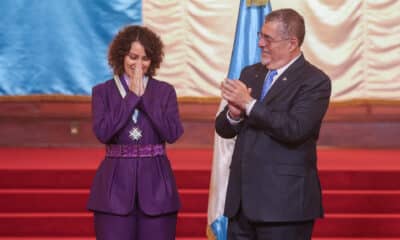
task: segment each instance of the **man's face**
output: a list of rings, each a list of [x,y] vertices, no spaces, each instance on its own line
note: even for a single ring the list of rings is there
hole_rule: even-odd
[[[259,34],[259,39],[258,44],[261,50],[261,62],[269,69],[277,69],[284,66],[291,60],[290,49],[290,39],[286,38],[280,33],[279,29],[280,23],[278,22],[265,22]]]

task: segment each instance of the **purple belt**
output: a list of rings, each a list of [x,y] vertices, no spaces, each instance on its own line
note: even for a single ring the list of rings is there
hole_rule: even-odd
[[[133,144],[129,145],[109,144],[110,145],[106,145],[106,157],[120,157],[124,158],[133,157],[152,157],[162,155],[166,154],[165,153],[164,146],[160,144],[150,145],[137,145]]]

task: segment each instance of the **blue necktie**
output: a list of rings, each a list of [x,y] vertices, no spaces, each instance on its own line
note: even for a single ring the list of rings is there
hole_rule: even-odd
[[[275,70],[270,70],[267,75],[266,80],[265,78],[264,82],[260,98],[260,100],[264,99],[264,98],[269,90],[272,84],[273,78],[277,73],[277,71]]]

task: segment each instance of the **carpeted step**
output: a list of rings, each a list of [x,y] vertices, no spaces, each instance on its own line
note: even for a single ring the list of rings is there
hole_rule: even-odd
[[[28,236],[20,237],[1,237],[0,235],[0,240],[96,240],[95,237],[66,237],[58,236],[50,237],[52,236],[44,237],[26,237]],[[179,237],[174,240],[207,240],[206,238],[196,237],[191,237],[187,238],[183,237],[184,238]]]
[[[0,240],[96,240],[95,237],[0,237]],[[312,238],[312,240],[400,240],[400,238],[325,238],[315,237],[317,238]],[[207,238],[195,237],[179,237],[174,240],[207,240]]]
[[[69,214],[54,213],[50,214],[0,214],[0,236],[54,236],[77,237],[93,236],[93,227],[92,216],[89,214]],[[316,224],[314,237],[335,237],[342,238],[346,237],[359,238],[365,237],[368,238],[400,238],[400,214],[327,214],[325,219],[318,220]],[[179,215],[177,229],[177,237],[205,237],[206,219],[206,214],[186,214],[184,213]]]
[[[326,214],[325,218],[317,221],[313,235],[316,237],[338,237],[373,238],[373,239],[380,238],[400,238],[400,214]]]
[[[0,236],[20,236],[20,239],[43,239],[45,235],[50,239],[57,239],[58,235],[72,239],[93,239],[93,226],[92,215],[85,210],[88,191],[96,169],[104,153],[101,149],[70,149],[66,148],[54,149],[18,148],[0,149]],[[359,240],[391,238],[400,238],[400,206],[396,200],[400,198],[400,150],[367,150],[325,149],[319,151],[319,167],[326,213],[326,218],[317,222],[314,240]],[[178,219],[177,230],[180,240],[199,239],[205,239],[206,213],[212,154],[212,149],[172,149],[168,151],[180,191],[183,207]]]
[[[77,237],[94,236],[93,225],[93,219],[92,214],[88,213],[39,213],[3,214],[0,214],[0,236],[16,236],[20,237],[25,236],[56,236]],[[188,213],[180,213],[178,217],[177,230],[177,237],[205,237],[206,227],[206,218],[205,214]]]
[[[1,159],[0,164],[0,188],[79,188],[86,189],[90,187],[95,171],[103,156],[105,150],[97,148],[0,148]],[[400,150],[374,150],[352,149],[318,149],[319,158],[318,165],[323,189],[328,190],[400,190]],[[168,149],[168,154],[180,189],[195,188],[207,189],[209,185],[212,156],[212,149]]]
[[[393,214],[400,213],[400,206],[399,202],[400,196],[400,190],[324,190],[323,193],[323,202],[324,208],[327,213],[357,213],[380,214],[384,213]]]
[[[65,212],[86,212],[86,206],[88,198],[89,190],[77,189],[0,189],[0,213],[32,213]],[[182,207],[180,212],[201,212],[203,213],[207,211],[208,197],[208,190],[194,189],[179,189]]]
[[[400,240],[400,238],[383,238],[379,237],[371,238],[354,238],[350,237],[348,238],[332,237],[323,238],[319,237],[313,237],[312,240]]]
[[[23,236],[25,237],[0,237],[0,240],[95,240],[95,237],[56,237],[58,236],[52,237],[29,237]],[[315,237],[317,238],[312,238],[312,240],[400,240],[400,238],[325,238]],[[178,240],[207,240],[207,238],[197,237],[179,237],[175,239]]]
[[[95,172],[101,161],[104,155],[104,148],[0,148],[0,154],[1,158],[0,165],[0,188],[76,188],[88,189],[92,182]],[[208,188],[210,177],[210,172],[212,157],[212,149],[167,149],[179,188]]]
[[[321,181],[322,188],[326,190],[400,190],[400,169],[385,170],[381,170],[377,169],[376,170],[370,169],[367,170],[363,169],[356,170],[352,169],[345,170],[345,169],[340,170],[330,169],[320,169],[319,174]],[[400,165],[400,155],[398,161]],[[363,159],[358,159],[361,161]]]
[[[0,240],[95,240],[95,237],[56,237],[58,236],[52,237],[29,237],[25,236],[23,237],[0,237]],[[312,238],[312,240],[400,240],[400,238],[326,238],[314,237],[316,238]],[[207,238],[197,237],[179,237],[175,239],[178,240],[207,240]]]
[[[0,240],[96,240],[95,237],[72,237],[54,236],[36,237],[22,236],[24,237],[0,237]],[[176,240],[178,240],[177,238]]]
[[[89,190],[77,189],[5,189],[0,191],[0,212],[6,213],[43,212],[85,212],[88,195]],[[400,204],[398,204],[400,197],[400,190],[385,190],[381,191],[371,190],[327,190],[323,192],[323,198],[324,208],[327,213],[400,213]],[[204,213],[207,211],[208,197],[208,189],[179,189],[182,205],[181,212],[193,212]]]
[[[79,169],[81,170],[61,169],[20,169],[0,169],[0,189],[15,188],[57,188],[88,189],[92,182],[96,170]],[[342,171],[320,170],[319,174],[321,179],[322,188],[326,190],[400,190],[400,170],[386,171],[373,170],[363,171],[344,170]],[[174,172],[178,187],[182,189],[208,189],[210,178],[210,170],[194,170],[174,169]]]
[[[79,169],[81,170],[67,169],[21,169],[23,170],[15,169],[0,169],[0,189],[15,188],[44,188],[42,189],[51,188],[78,189],[89,189],[95,174],[95,170]],[[178,187],[182,189],[189,188],[193,189],[208,188],[210,179],[210,170],[187,170],[179,169],[174,171],[174,172]]]

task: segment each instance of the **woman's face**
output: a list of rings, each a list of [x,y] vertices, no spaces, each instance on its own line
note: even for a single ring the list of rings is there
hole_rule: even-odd
[[[135,69],[137,66],[141,67],[144,75],[146,74],[150,66],[151,62],[150,58],[146,55],[145,50],[143,46],[140,42],[136,41],[131,44],[131,47],[127,55],[125,56],[124,61],[124,70],[126,74],[130,77],[133,77]]]

